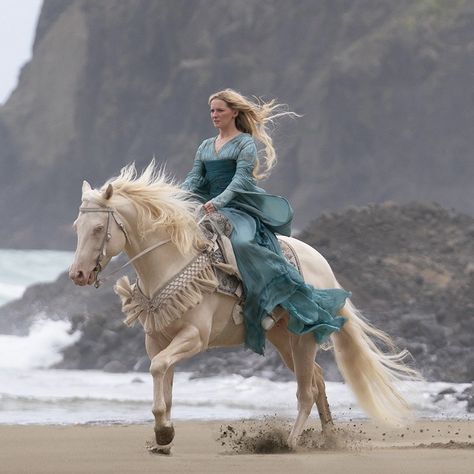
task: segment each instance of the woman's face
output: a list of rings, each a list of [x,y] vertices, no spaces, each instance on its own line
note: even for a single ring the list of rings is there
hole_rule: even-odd
[[[211,119],[215,128],[222,129],[226,129],[230,126],[235,125],[235,119],[238,114],[238,112],[229,107],[227,103],[223,100],[219,99],[213,99],[210,104],[210,111]]]

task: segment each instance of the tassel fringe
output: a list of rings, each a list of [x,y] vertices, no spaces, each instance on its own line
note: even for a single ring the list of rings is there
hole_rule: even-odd
[[[181,318],[184,313],[193,308],[201,302],[205,294],[213,293],[218,288],[218,282],[210,262],[203,267],[188,281],[182,281],[177,287],[175,282],[170,282],[173,286],[173,292],[165,291],[167,287],[163,288],[153,298],[149,299],[142,293],[137,283],[131,285],[127,276],[118,279],[114,289],[120,298],[122,305],[122,311],[126,316],[124,323],[130,327],[139,319],[146,333],[159,332],[175,321]],[[164,292],[166,297],[160,297]]]

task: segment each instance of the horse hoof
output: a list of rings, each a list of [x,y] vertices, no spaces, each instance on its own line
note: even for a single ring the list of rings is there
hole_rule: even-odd
[[[161,446],[165,446],[170,444],[173,440],[175,435],[175,431],[173,425],[169,426],[164,426],[157,429],[155,429],[155,437],[157,445]]]
[[[148,442],[146,448],[150,453],[154,454],[165,455],[170,455],[171,453],[171,445],[165,446],[159,446],[155,444],[149,443]]]
[[[290,437],[289,439],[288,437],[287,444],[290,451],[295,451],[297,447],[298,441],[298,440],[292,437]]]
[[[322,428],[322,432],[324,436],[335,436],[337,433],[337,431],[333,423],[331,422],[328,423],[323,425]]]

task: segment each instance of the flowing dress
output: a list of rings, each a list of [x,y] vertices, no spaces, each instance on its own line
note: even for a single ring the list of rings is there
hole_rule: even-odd
[[[340,329],[346,319],[337,315],[351,294],[342,289],[317,289],[304,282],[300,274],[283,256],[275,233],[290,236],[293,210],[285,198],[267,193],[257,185],[253,173],[257,158],[257,150],[253,137],[244,132],[225,143],[219,151],[215,150],[215,137],[205,140],[198,148],[192,169],[181,187],[192,192],[203,202],[211,201],[217,210],[226,216],[232,223],[233,229],[230,237],[239,270],[242,277],[245,297],[243,312],[246,330],[245,346],[262,355],[265,345],[265,332],[260,323],[278,304],[290,314],[288,329],[299,336],[312,331],[318,344],[324,342],[332,332]]]

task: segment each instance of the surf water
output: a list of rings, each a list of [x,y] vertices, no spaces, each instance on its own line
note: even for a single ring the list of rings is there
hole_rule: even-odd
[[[12,299],[21,297],[26,287],[34,283],[52,281],[56,279],[59,274],[67,269],[72,262],[73,256],[73,252],[59,251],[46,251],[14,250],[0,249],[0,305],[1,305]]]
[[[0,424],[70,424],[93,423],[142,423],[151,421],[152,389],[152,379],[148,373],[109,374],[97,371],[36,370],[0,369]],[[245,378],[238,375],[193,379],[189,373],[176,372],[173,391],[173,418],[177,420],[227,420],[268,416],[289,417],[296,417],[296,384],[292,382],[274,382],[258,377]],[[466,402],[458,402],[455,395],[462,392],[469,384],[438,383],[405,383],[400,388],[414,408],[417,418],[442,419],[474,419],[472,415],[466,414]],[[366,418],[357,405],[348,387],[343,383],[327,382],[328,399],[335,421],[346,421]],[[447,388],[452,388],[456,393],[447,395],[442,402],[435,403],[436,394]]]
[[[45,315],[39,315],[26,337],[0,335],[0,424],[66,424],[89,423],[134,423],[151,422],[152,380],[148,373],[111,374],[98,371],[76,371],[56,370],[48,368],[61,360],[61,351],[80,337],[78,333],[71,334],[69,323],[62,321],[52,321]],[[244,378],[238,375],[193,379],[190,373],[176,372],[173,394],[173,418],[179,420],[227,420],[267,416],[294,417],[296,413],[296,384],[292,382],[275,382],[259,377]],[[21,251],[0,250],[0,286],[4,302],[19,296],[27,286],[41,278],[52,280],[69,265],[73,254],[65,252]],[[414,407],[417,417],[435,419],[474,419],[466,411],[466,402],[458,401],[457,396],[470,384],[455,384],[439,382],[429,383],[402,383],[401,390]],[[327,382],[327,395],[335,419],[345,421],[365,418],[347,386],[343,383]],[[438,392],[448,388],[453,391],[437,402]]]

